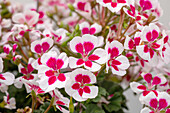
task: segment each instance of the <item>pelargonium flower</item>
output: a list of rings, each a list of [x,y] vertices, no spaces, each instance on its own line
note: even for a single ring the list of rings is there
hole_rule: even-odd
[[[32,74],[34,75],[34,79],[30,80],[28,80],[23,78],[19,79],[20,81],[20,83],[21,81],[23,85],[24,83],[27,93],[31,93],[31,92],[33,89],[36,95],[41,94],[46,92],[44,91],[40,88],[40,87],[38,82],[37,82],[39,79],[37,74]],[[18,86],[21,84],[14,83],[14,85],[18,88],[22,88]]]
[[[59,92],[56,88],[55,90],[49,92],[52,97],[54,97],[54,101],[53,105],[55,105],[61,112],[65,113],[69,113],[70,112],[61,106],[64,106],[68,108],[69,108],[69,102],[70,102],[68,98],[64,97],[63,96],[60,92],[60,90]]]
[[[90,14],[91,16],[92,11],[90,3],[88,1],[80,0],[75,0],[74,4],[72,5],[74,6],[76,11],[80,13],[82,15],[89,19],[91,19]]]
[[[62,28],[58,28],[60,29],[55,30],[57,31],[46,29],[43,31],[43,35],[50,38],[54,38],[54,43],[58,43],[61,44],[62,43],[68,39],[66,33],[68,33],[68,31]]]
[[[136,46],[136,50],[140,57],[144,59],[145,60],[149,60],[149,61],[153,58],[155,57],[153,56],[157,56],[155,51],[161,50],[162,49],[164,44],[164,40],[163,38],[159,39],[159,36],[160,30],[158,26],[152,23],[150,24],[148,25],[150,26],[146,26],[142,29],[140,38],[142,39],[142,44],[138,46]]]
[[[91,7],[90,6],[89,2],[81,0],[75,0],[74,6],[75,6],[77,10],[79,10],[83,12],[90,12]]]
[[[54,42],[53,39],[49,38],[45,37],[47,38],[40,39],[42,40],[37,40],[31,43],[31,51],[33,52],[41,55],[46,52],[52,47]]]
[[[10,85],[14,83],[15,76],[11,73],[9,72],[1,73],[3,70],[3,61],[1,57],[0,58],[0,83],[7,85]]]
[[[134,4],[134,0],[97,0],[97,4],[98,3],[104,7],[107,7],[110,11],[115,12],[119,12],[122,7],[130,4]]]
[[[158,0],[137,0],[137,2],[136,3],[140,6],[142,11],[152,10],[152,9],[156,8],[156,5],[159,4]]]
[[[142,14],[140,14],[140,13],[134,5],[130,4],[130,9],[128,9],[129,7],[128,8],[126,7],[123,8],[124,12],[129,16],[134,19],[136,20],[134,21],[140,24],[143,24],[143,21],[146,20],[147,20],[147,19],[144,14],[146,13]],[[147,17],[148,17],[148,16],[147,15]]]
[[[144,109],[142,113],[155,113],[160,113],[161,110],[162,112],[162,110],[167,108],[170,104],[170,95],[168,93],[164,92],[158,92],[158,95],[154,95],[156,94],[152,92],[148,94],[144,99],[144,104],[149,106],[153,109],[152,110],[145,108],[145,112],[144,111]]]
[[[164,84],[166,83],[166,79],[163,75],[159,74],[158,74],[154,77],[153,78],[152,74],[148,73],[142,73],[141,75],[145,81],[146,81],[147,85],[138,83],[139,82],[131,82],[130,85],[131,89],[136,93],[138,93],[136,94],[142,93],[141,98],[140,96],[140,101],[143,102],[142,98],[149,94],[151,92],[155,92],[153,93],[157,94],[157,91],[155,91],[155,86],[159,85]]]
[[[82,32],[82,34],[92,34],[90,35],[96,34],[100,32],[101,32],[102,28],[102,26],[96,23],[94,23],[94,24],[90,26],[91,25],[87,22],[84,22],[80,24],[79,23],[80,29]]]
[[[3,50],[6,55],[8,55],[12,49],[12,48],[9,44],[5,44],[3,47]]]
[[[69,78],[69,79],[66,83],[67,85],[65,86],[65,90],[68,95],[73,97],[75,100],[80,101],[84,101],[88,99],[89,98],[95,98],[98,94],[98,87],[96,86],[91,85],[95,83],[96,83],[96,76],[92,73],[90,71],[79,68],[69,73],[67,73],[67,75]]]
[[[100,63],[101,64],[104,64],[105,63],[107,59],[105,50],[104,50],[100,48],[97,48],[95,51],[94,49],[98,46],[98,41],[97,37],[96,37],[92,35],[86,34],[81,37],[74,37],[73,40],[70,41],[70,48],[73,52],[82,54],[80,59],[72,57],[69,57],[69,64],[70,68],[75,68],[83,66],[87,69],[93,72],[98,71],[101,67]],[[94,50],[94,52],[92,54],[91,52]]]
[[[65,87],[65,85],[67,78],[64,73],[61,72],[61,69],[63,69],[67,67],[68,65],[68,58],[66,54],[67,53],[56,54],[58,53],[54,51],[50,51],[47,53],[43,54],[42,58],[41,56],[41,61],[42,65],[39,67],[38,71],[38,75],[40,79],[38,82],[41,89],[47,92],[48,92],[55,89],[56,88],[61,88]]]
[[[137,32],[134,37],[134,39],[132,39],[128,36],[127,35],[124,43],[124,48],[128,50],[131,50],[136,48],[137,45],[138,47],[141,43],[140,32]]]
[[[34,75],[33,77],[32,72],[34,71],[34,67],[33,69],[32,64],[35,60],[33,58],[29,58],[28,64],[27,67],[25,67],[21,64],[18,65],[18,68],[19,72],[23,74],[25,76],[21,77],[27,80],[31,80],[34,79]]]
[[[16,109],[16,102],[14,97],[10,98],[9,99],[9,95],[7,91],[6,94],[6,96],[4,96],[4,101],[6,104],[4,107],[11,110],[12,109]]]
[[[30,26],[32,26],[37,23],[39,18],[39,14],[35,11],[27,11],[23,13],[17,13],[13,15],[12,19],[15,23],[22,24],[26,23]]]
[[[107,43],[105,47],[105,51],[106,50],[108,55],[107,56],[107,60],[108,60],[106,64],[106,69],[108,73],[109,68],[111,68],[113,74],[116,74],[122,76],[126,74],[126,71],[125,70],[130,66],[129,61],[126,56],[121,55],[124,49],[123,45],[120,42],[116,41],[112,41],[111,43]]]

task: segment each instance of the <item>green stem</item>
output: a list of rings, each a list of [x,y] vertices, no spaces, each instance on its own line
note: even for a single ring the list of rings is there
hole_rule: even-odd
[[[32,97],[32,113],[34,112],[34,109],[36,101],[36,95],[33,89],[31,93]]]
[[[50,104],[47,109],[46,109],[44,113],[47,113],[53,105],[54,101],[54,96],[51,100]]]
[[[97,77],[100,76],[106,67],[106,64],[102,66],[100,70],[100,72],[99,72]]]

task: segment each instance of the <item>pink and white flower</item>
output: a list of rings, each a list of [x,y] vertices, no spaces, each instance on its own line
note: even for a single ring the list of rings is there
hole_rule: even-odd
[[[54,43],[59,43],[60,44],[67,40],[68,38],[66,34],[67,32],[68,34],[68,31],[62,28],[58,28],[60,29],[55,30],[57,31],[46,29],[43,31],[43,34],[45,37],[54,38]]]
[[[144,60],[148,60],[149,61],[153,58],[157,56],[155,51],[161,50],[162,49],[164,44],[164,40],[163,38],[159,39],[158,37],[159,37],[160,30],[157,25],[156,25],[152,23],[153,24],[148,25],[150,26],[145,26],[142,30],[140,39],[141,37],[143,44],[140,45],[136,47],[136,50],[140,57],[144,59]]]
[[[92,34],[90,35],[96,34],[100,32],[101,32],[102,28],[102,26],[96,23],[94,23],[94,24],[90,26],[91,25],[87,22],[84,22],[80,24],[79,23],[80,29],[82,32],[82,34]]]
[[[54,104],[52,105],[55,105],[61,112],[65,113],[69,113],[70,112],[61,106],[64,106],[68,108],[69,108],[69,102],[70,102],[68,98],[64,97],[63,96],[57,89],[54,90],[49,92],[52,97],[54,97]]]
[[[31,43],[31,51],[33,52],[41,55],[46,52],[52,47],[54,42],[53,39],[49,38],[45,37],[47,38],[40,39],[42,40],[37,40]]]
[[[158,92],[158,95],[155,95],[155,93],[152,92],[147,95],[147,96],[144,98],[144,103],[152,108],[152,109],[151,111],[154,113],[155,112],[155,113],[158,113],[164,109],[166,109],[170,105],[170,95],[167,93],[166,92]],[[150,112],[147,112],[151,110],[148,109],[148,111],[146,112],[145,113],[150,113]],[[143,111],[142,113],[144,113]]]
[[[0,65],[1,67],[2,66],[1,68],[0,66],[0,82],[2,84],[8,85],[12,85],[14,82],[15,76],[11,73],[9,72],[1,73],[3,70],[3,62],[2,58],[0,56]]]
[[[90,14],[91,16],[92,11],[91,8],[91,4],[89,2],[82,0],[75,0],[74,4],[72,5],[74,6],[76,11],[80,13],[82,15],[89,19],[91,19]]]
[[[124,48],[129,50],[134,49],[135,49],[137,45],[138,47],[141,43],[140,33],[138,32],[137,32],[134,37],[134,39],[132,39],[128,36],[126,36],[125,43],[124,44]]]
[[[23,13],[17,13],[13,15],[12,20],[16,23],[21,24],[25,24],[26,23],[30,26],[32,26],[37,23],[39,18],[39,14],[35,11],[27,11]]]
[[[98,3],[104,7],[107,7],[110,11],[115,12],[119,12],[122,7],[127,5],[134,4],[134,0],[97,0],[97,4]]]
[[[104,64],[106,61],[107,60],[105,56],[107,55],[104,49],[99,48],[95,50],[94,49],[98,46],[98,41],[97,37],[96,37],[92,35],[86,34],[81,37],[74,37],[73,40],[70,41],[70,48],[73,52],[82,54],[80,59],[72,57],[69,57],[69,64],[70,68],[75,68],[83,66],[87,69],[93,72],[98,71],[101,67],[100,63],[101,64]],[[91,54],[89,53],[94,50],[94,52]]]
[[[108,55],[107,56],[107,60],[108,60],[106,64],[106,69],[108,73],[109,68],[111,68],[113,74],[116,74],[122,76],[126,74],[126,69],[130,66],[129,61],[126,56],[121,55],[124,50],[124,48],[122,44],[120,42],[116,41],[112,41],[111,43],[107,43],[105,49],[106,50]]]
[[[68,95],[73,97],[75,100],[80,101],[84,101],[88,99],[89,98],[95,98],[98,94],[98,87],[96,86],[91,85],[95,83],[96,83],[96,76],[92,73],[90,71],[79,68],[80,69],[77,69],[69,73],[67,73],[67,75],[69,78],[69,79],[66,84],[68,85],[65,86],[65,90]]]
[[[146,82],[147,84],[147,86],[143,85],[139,83],[135,82],[130,83],[131,88],[134,92],[139,93],[146,91],[149,91],[155,88],[155,86],[161,84],[165,84],[166,83],[166,79],[163,75],[159,74],[154,77],[153,78],[152,74],[148,73],[142,73],[141,75]]]
[[[145,84],[143,84],[136,82],[131,82],[130,85],[131,89],[136,93],[138,94],[142,93],[139,99],[141,102],[142,104],[143,102],[143,97],[144,99],[146,95],[147,96],[149,93],[154,92],[156,96],[157,94],[158,96],[157,90],[156,92],[155,87],[159,85],[164,84],[166,83],[166,79],[163,75],[159,74],[154,77],[149,73],[142,73],[141,75],[146,82],[146,86]]]
[[[33,69],[32,64],[35,60],[33,58],[29,58],[28,64],[27,67],[23,67],[22,64],[19,64],[18,67],[19,72],[23,74],[25,76],[21,77],[27,80],[33,80],[34,79],[34,75],[33,77],[32,72],[34,71],[34,67]]]
[[[3,50],[6,55],[8,55],[12,49],[12,48],[9,44],[5,44],[3,47]]]
[[[50,52],[43,54],[42,58],[41,56],[41,62],[43,64],[39,67],[38,71],[38,75],[40,79],[39,81],[38,79],[38,82],[40,86],[40,88],[46,92],[48,92],[55,89],[56,88],[61,88],[65,87],[65,84],[67,80],[67,78],[64,73],[61,72],[61,69],[67,68],[68,64],[68,58],[66,54],[67,53],[56,54],[58,53],[54,51],[50,51]]]
[[[9,98],[9,95],[6,91],[6,96],[4,96],[4,100],[6,104],[5,107],[6,108],[11,110],[12,109],[16,109],[16,103],[15,98],[11,97],[13,98]]]

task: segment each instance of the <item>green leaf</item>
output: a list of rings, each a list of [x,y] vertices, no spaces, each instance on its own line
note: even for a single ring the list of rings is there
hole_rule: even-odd
[[[115,92],[117,93],[114,93],[113,97],[109,100],[111,102],[108,104],[103,104],[104,108],[109,112],[117,111],[121,109],[121,105],[122,99],[121,94],[119,92]]]
[[[105,88],[101,87],[99,87],[99,95],[107,96],[106,95],[108,94]]]
[[[88,104],[86,109],[85,113],[105,113],[105,111],[101,109],[101,108],[96,105],[98,104]]]
[[[74,111],[74,105],[73,104],[72,97],[70,97],[69,109],[70,113],[73,113]]]
[[[101,95],[99,95],[93,99],[91,100],[94,102],[99,102],[101,98]]]

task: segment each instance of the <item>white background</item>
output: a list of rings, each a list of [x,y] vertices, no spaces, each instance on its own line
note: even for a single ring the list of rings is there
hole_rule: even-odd
[[[142,106],[139,101],[138,99],[139,98],[135,96],[135,98],[131,90],[127,90],[129,91],[125,92],[128,102],[129,111],[125,113],[140,113],[140,111],[142,107]],[[164,14],[163,15],[160,19],[160,22],[164,24],[166,27],[170,29],[169,23],[170,21],[170,0],[159,0],[162,8],[164,10]],[[19,2],[25,4],[31,3],[29,4],[31,4],[35,1],[33,0],[10,0],[12,1]]]

